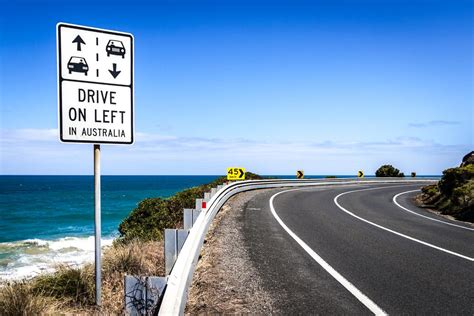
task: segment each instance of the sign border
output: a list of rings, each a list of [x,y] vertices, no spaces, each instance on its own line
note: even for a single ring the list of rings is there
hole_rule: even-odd
[[[96,144],[107,144],[126,145],[130,145],[134,143],[135,128],[134,119],[134,51],[134,38],[133,34],[124,32],[103,29],[79,25],[71,24],[63,22],[59,22],[56,26],[57,67],[58,115],[59,138],[61,143],[73,143]],[[62,111],[62,83],[64,80],[68,81],[89,83],[94,84],[128,87],[130,88],[131,108],[131,140],[122,142],[114,141],[102,141],[80,140],[67,140],[63,139],[63,129],[62,131],[63,124],[61,115]],[[62,79],[61,48],[61,26],[77,29],[98,32],[108,34],[131,37],[131,76],[130,85],[104,83],[85,81]]]

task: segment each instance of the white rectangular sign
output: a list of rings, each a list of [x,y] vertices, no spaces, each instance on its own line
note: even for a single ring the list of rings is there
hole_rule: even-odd
[[[134,72],[133,49],[133,34],[60,23],[57,26],[58,78],[59,132],[61,141],[75,143],[116,144],[132,144],[134,139],[134,111],[133,76]]]

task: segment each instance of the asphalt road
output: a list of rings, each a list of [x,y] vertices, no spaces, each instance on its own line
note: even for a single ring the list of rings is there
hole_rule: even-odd
[[[362,185],[276,190],[260,194],[247,204],[242,218],[245,244],[263,282],[263,287],[274,297],[277,304],[276,308],[285,314],[427,314],[474,314],[474,230],[473,226],[441,218],[415,206],[411,201],[416,192],[411,192],[398,195],[394,204],[393,197],[400,193],[418,189],[423,185],[419,184]]]

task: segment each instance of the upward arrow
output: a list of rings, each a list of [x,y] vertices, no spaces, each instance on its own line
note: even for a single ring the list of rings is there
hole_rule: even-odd
[[[77,35],[75,39],[71,42],[73,43],[77,43],[77,50],[80,51],[81,51],[81,44],[86,44],[80,36],[81,35]]]

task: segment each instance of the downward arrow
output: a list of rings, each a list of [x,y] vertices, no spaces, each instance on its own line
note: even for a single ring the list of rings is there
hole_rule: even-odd
[[[77,35],[75,39],[71,42],[73,43],[77,43],[77,50],[80,51],[81,51],[81,44],[86,44],[80,36],[81,35]]]
[[[116,63],[113,63],[113,70],[109,70],[110,74],[112,75],[114,79],[121,73],[121,71],[117,71],[117,67]]]

